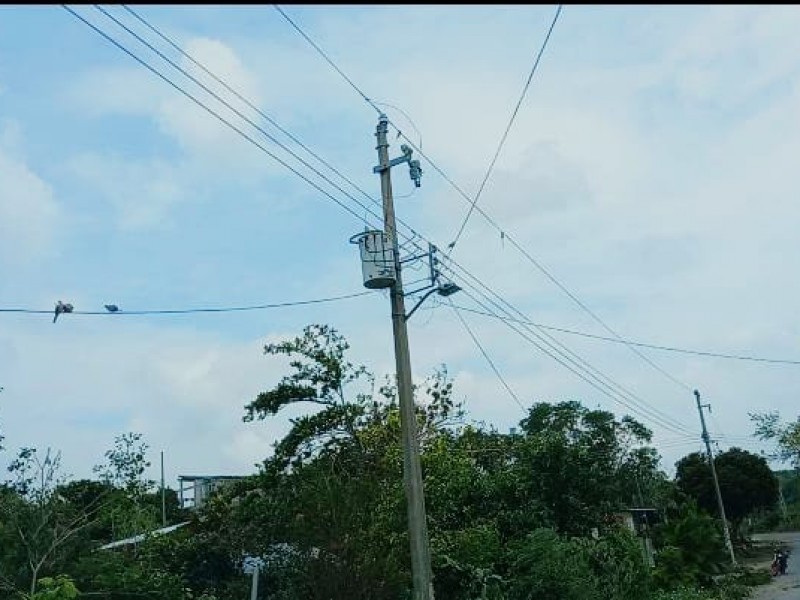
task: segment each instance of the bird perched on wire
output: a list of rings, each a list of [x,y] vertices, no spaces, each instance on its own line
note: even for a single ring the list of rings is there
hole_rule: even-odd
[[[117,312],[120,310],[118,306],[113,304],[106,304],[104,306],[107,311],[112,313]]]
[[[68,303],[63,303],[59,300],[55,307],[55,313],[53,323],[55,323],[59,315],[63,313],[73,313],[73,305]]]

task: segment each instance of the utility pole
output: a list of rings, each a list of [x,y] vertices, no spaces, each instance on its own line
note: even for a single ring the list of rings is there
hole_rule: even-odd
[[[782,515],[784,520],[787,520],[787,508],[784,496],[782,492],[782,484],[780,479],[778,479],[779,503],[781,509]]]
[[[259,565],[254,568],[252,576],[251,595],[251,600],[257,600],[258,596],[259,574]]]
[[[702,438],[705,444],[708,459],[712,474],[720,515],[722,521],[725,543],[730,555],[731,562],[735,567],[737,563],[735,557],[721,494],[708,432],[706,426],[703,409],[705,407],[710,409],[710,405],[701,405],[700,398],[700,394],[698,390],[694,390],[698,410],[702,428]]]
[[[416,415],[413,394],[410,359],[403,287],[390,172],[391,167],[402,162],[409,162],[414,177],[414,164],[410,159],[410,149],[404,148],[404,158],[390,161],[387,142],[388,118],[381,113],[376,131],[379,164],[374,169],[380,176],[383,205],[385,233],[389,240],[393,251],[395,267],[395,280],[390,289],[391,311],[392,316],[403,449],[404,469],[404,484],[406,493],[413,587],[413,600],[433,600],[432,574],[423,485],[417,434]]]
[[[160,454],[161,474],[161,490],[162,512],[162,527],[166,527],[167,522],[166,513],[165,489],[164,466],[164,453],[162,450]]]

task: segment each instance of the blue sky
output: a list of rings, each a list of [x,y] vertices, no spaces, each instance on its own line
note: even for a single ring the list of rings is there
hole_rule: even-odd
[[[799,214],[795,173],[800,125],[796,109],[800,93],[800,13],[794,7],[566,7],[480,203],[493,218],[610,325],[629,339],[726,352],[798,359],[796,306],[800,289],[794,278]],[[59,298],[81,310],[100,310],[107,302],[134,309],[257,304],[326,297],[362,291],[357,250],[346,241],[363,227],[357,219],[227,129],[58,6],[3,7],[0,25],[0,296],[4,307],[51,308]],[[297,333],[308,322],[330,322],[349,338],[354,358],[385,374],[393,369],[387,299],[379,293],[334,304],[223,315],[84,317],[66,314],[55,326],[47,316],[3,315],[0,330],[0,417],[8,451],[23,445],[60,447],[70,472],[86,476],[118,433],[140,430],[155,451],[166,450],[168,473],[249,471],[287,426],[284,418],[265,424],[242,424],[242,406],[280,377],[282,365],[261,355],[263,343]],[[288,11],[373,100],[401,107],[421,130],[423,148],[469,195],[476,191],[554,13],[555,6],[388,7],[287,7]],[[374,143],[375,114],[271,7],[140,7],[142,15],[372,195],[378,196]],[[646,355],[715,404],[714,425],[732,441],[752,432],[746,413],[774,409],[796,414],[797,367],[761,365],[650,352]],[[602,334],[603,330],[475,214],[456,250],[455,258],[537,322]],[[522,416],[448,308],[428,304],[411,322],[412,357],[417,378],[446,362],[471,416],[506,429]],[[622,412],[618,406],[496,322],[467,313],[467,320],[523,401],[572,399]],[[698,423],[691,393],[665,378],[623,347],[563,335],[560,340],[622,385],[694,431]],[[467,206],[424,161],[423,188],[413,193],[403,168],[394,174],[398,214],[443,247],[452,239]],[[215,107],[213,100],[92,8],[75,9]],[[667,469],[682,454],[700,446],[655,426]],[[179,62],[179,57],[117,6],[107,9]],[[387,107],[390,118],[415,138],[403,115]],[[228,111],[222,113],[259,136]],[[263,119],[241,107],[268,130]]]

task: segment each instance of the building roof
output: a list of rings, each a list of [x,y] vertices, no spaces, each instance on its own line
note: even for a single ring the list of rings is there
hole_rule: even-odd
[[[248,476],[242,475],[179,475],[178,478],[180,480],[185,480],[189,481],[198,480],[237,480],[246,478]]]
[[[139,543],[145,540],[149,536],[165,534],[170,533],[190,523],[189,521],[188,521],[157,530],[144,534],[142,534],[125,539],[113,542],[100,547],[101,550],[106,550],[128,545]]]

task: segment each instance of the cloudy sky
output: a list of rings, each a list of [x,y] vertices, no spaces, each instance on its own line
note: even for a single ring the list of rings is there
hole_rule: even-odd
[[[797,360],[798,257],[800,122],[800,11],[794,7],[565,7],[479,205],[510,237],[625,339],[726,353]],[[362,208],[353,215],[243,139],[60,7],[3,7],[0,27],[0,308],[52,309],[58,299],[90,312],[112,302],[128,310],[254,305],[351,294],[363,291],[358,250],[347,239],[364,228]],[[279,379],[286,363],[263,356],[263,344],[295,334],[307,323],[330,323],[350,340],[353,358],[384,374],[394,369],[388,300],[382,292],[315,306],[220,314],[82,316],[0,313],[0,429],[6,437],[3,465],[20,445],[59,448],[68,473],[87,477],[120,432],[141,431],[152,448],[153,464],[164,449],[169,482],[179,474],[251,472],[287,427],[286,418],[243,424],[243,406]],[[292,7],[286,10],[374,102],[382,102],[389,117],[471,197],[476,192],[554,15],[556,6],[474,7]],[[272,7],[142,7],[139,14],[372,196],[379,197],[374,134],[377,115]],[[557,340],[630,393],[626,401],[655,432],[667,471],[682,454],[700,448],[693,388],[715,407],[709,424],[722,450],[734,443],[758,451],[747,413],[776,409],[796,417],[798,367],[640,350],[669,377],[622,345],[551,331]],[[604,336],[609,334],[476,212],[452,255],[459,264],[535,322]],[[430,301],[409,321],[413,367],[418,379],[445,362],[472,418],[507,430],[523,416],[449,307]],[[497,320],[464,311],[463,316],[522,403],[575,399],[620,413],[630,411],[578,377]],[[452,240],[467,209],[466,201],[424,160],[423,186],[415,192],[403,166],[394,170],[397,212],[416,231],[443,247]],[[346,204],[353,204],[95,9],[87,6],[74,10]],[[286,141],[264,118],[231,96],[120,7],[108,11],[225,97],[261,128]],[[453,298],[463,307],[478,307],[466,293]]]

